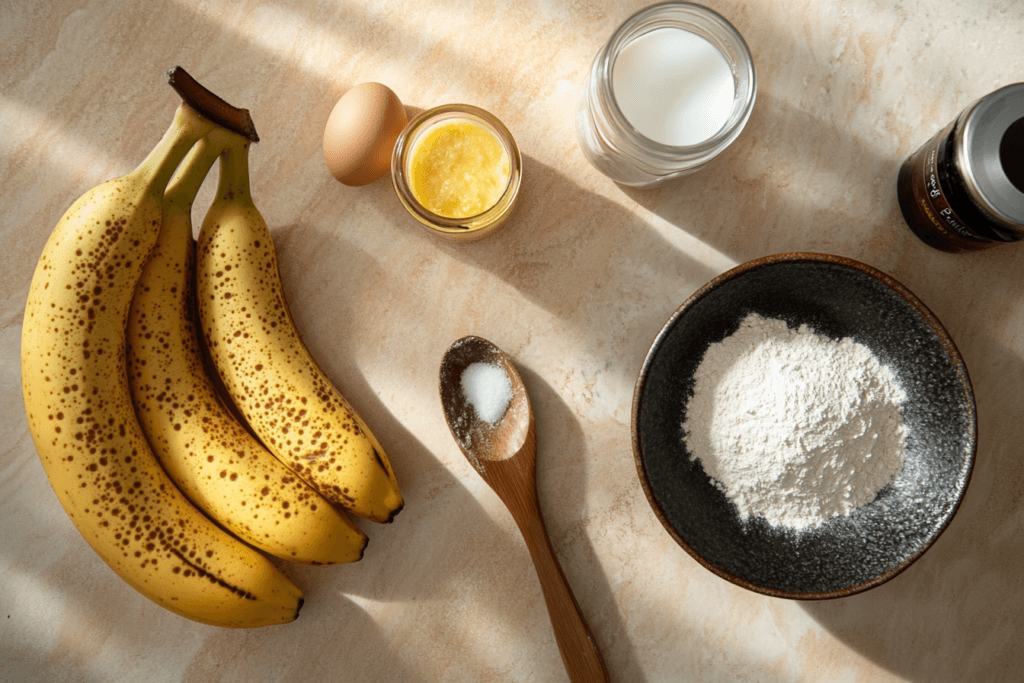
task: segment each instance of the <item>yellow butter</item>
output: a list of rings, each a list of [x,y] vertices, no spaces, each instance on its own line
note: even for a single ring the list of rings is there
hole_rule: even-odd
[[[429,129],[420,136],[412,150],[409,171],[409,185],[415,199],[424,207],[435,214],[448,218],[464,218],[480,214],[496,204],[508,186],[511,171],[509,155],[497,137],[485,127],[472,121],[457,119],[443,122]]]

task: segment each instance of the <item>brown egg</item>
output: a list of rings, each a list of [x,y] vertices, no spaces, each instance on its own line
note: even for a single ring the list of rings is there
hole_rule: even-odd
[[[332,111],[325,128],[323,146],[325,162],[332,175],[345,185],[360,186],[377,180],[389,171],[392,152],[396,139],[408,121],[404,107],[395,93],[381,83],[367,82],[353,87],[340,98]]]

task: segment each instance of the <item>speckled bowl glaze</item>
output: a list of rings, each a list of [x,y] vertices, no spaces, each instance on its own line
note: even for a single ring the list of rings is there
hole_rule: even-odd
[[[824,599],[851,595],[878,586],[906,569],[935,542],[957,511],[969,481],[975,457],[977,431],[976,408],[969,376],[959,352],[940,322],[916,296],[892,278],[862,263],[832,255],[792,253],[761,258],[738,266],[701,287],[670,318],[651,346],[636,384],[632,413],[633,447],[640,480],[655,513],[673,538],[704,567],[733,583],[770,596],[795,599]],[[847,516],[834,518],[819,527],[802,531],[771,526],[760,517],[742,521],[734,504],[712,484],[699,461],[692,461],[683,440],[682,425],[694,386],[694,374],[708,346],[735,332],[741,320],[751,312],[797,325],[806,323],[817,332],[835,339],[849,337],[866,346],[893,371],[908,397],[901,411],[907,430],[904,469],[872,502]]]

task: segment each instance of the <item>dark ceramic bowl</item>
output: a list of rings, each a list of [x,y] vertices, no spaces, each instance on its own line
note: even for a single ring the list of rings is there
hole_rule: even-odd
[[[701,287],[670,318],[653,343],[637,380],[632,409],[633,447],[640,480],[653,509],[670,534],[697,561],[722,578],[759,593],[793,599],[824,599],[850,595],[883,584],[920,558],[952,520],[968,485],[976,450],[976,408],[967,369],[955,345],[936,317],[906,287],[869,266],[838,256],[796,253],[765,257],[738,266]],[[761,516],[741,521],[737,508],[710,480],[699,461],[691,461],[681,427],[694,388],[694,374],[708,346],[735,332],[741,320],[751,312],[786,321],[792,328],[805,322],[818,333],[834,339],[849,337],[869,348],[894,373],[908,398],[900,410],[906,426],[905,467],[874,501],[846,516],[833,518],[819,527],[800,531],[770,526]]]

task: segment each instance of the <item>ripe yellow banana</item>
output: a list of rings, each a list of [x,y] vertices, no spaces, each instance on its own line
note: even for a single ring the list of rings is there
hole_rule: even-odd
[[[299,336],[286,303],[270,232],[249,194],[248,143],[228,146],[222,154],[219,186],[200,232],[197,250],[197,302],[200,321],[210,355],[235,405],[268,449],[327,499],[353,513],[377,522],[390,522],[403,506],[403,499],[383,449],[361,419],[320,370]]]
[[[167,609],[199,622],[232,627],[251,627],[293,621],[302,603],[302,594],[268,559],[223,531],[186,500],[159,466],[142,432],[132,406],[126,374],[125,329],[131,299],[145,261],[159,234],[163,193],[174,170],[193,144],[215,125],[183,103],[163,139],[136,170],[88,191],[67,210],[48,240],[34,274],[26,306],[22,340],[22,378],[24,402],[33,439],[53,489],[77,528],[102,559],[132,587]]]
[[[194,318],[195,258],[190,214],[196,193],[225,143],[243,137],[219,127],[197,143],[178,170],[164,194],[163,221],[158,241],[144,268],[132,302],[127,331],[129,384],[140,424],[161,465],[190,501],[239,538],[277,557],[306,564],[333,564],[360,560],[367,541],[366,536],[341,512],[320,496],[258,443],[229,413],[219,399],[214,385],[204,369]]]

